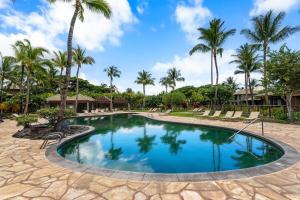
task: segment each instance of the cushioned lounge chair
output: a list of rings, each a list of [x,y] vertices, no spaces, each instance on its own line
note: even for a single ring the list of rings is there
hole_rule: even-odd
[[[223,118],[225,119],[232,118],[234,113],[234,111],[227,111],[227,112]]]
[[[233,114],[235,115],[231,118],[233,119],[237,119],[242,117],[243,111],[237,111]]]
[[[220,116],[221,112],[222,111],[215,111],[215,113],[211,116],[208,117],[215,118],[216,118]]]
[[[210,112],[210,110],[207,110],[201,115],[198,116],[205,117],[209,116]]]

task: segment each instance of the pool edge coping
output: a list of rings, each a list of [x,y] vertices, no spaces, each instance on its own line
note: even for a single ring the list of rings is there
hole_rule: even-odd
[[[92,126],[84,126],[90,128],[83,132],[64,139],[57,144],[52,144],[47,147],[45,153],[46,158],[53,163],[68,169],[79,172],[83,172],[110,178],[123,179],[135,181],[151,181],[174,182],[192,182],[209,181],[230,180],[254,177],[271,174],[287,169],[300,161],[300,153],[295,148],[290,145],[271,137],[262,136],[252,131],[244,131],[242,132],[264,140],[280,148],[284,153],[282,157],[272,162],[259,166],[249,168],[230,170],[218,172],[185,173],[149,173],[115,170],[91,166],[79,163],[65,159],[57,153],[57,149],[66,143],[79,137],[81,137],[89,134],[96,129]],[[228,130],[238,131],[237,129],[213,125],[189,122],[179,122],[152,118],[141,113],[134,113],[134,114],[154,120],[173,123],[182,124],[206,126],[207,127],[222,128]],[[79,116],[82,117],[93,117],[108,116],[106,115],[99,115],[95,116]],[[122,113],[112,113],[108,115],[120,114]],[[123,114],[133,114],[132,112],[128,113],[124,112]]]

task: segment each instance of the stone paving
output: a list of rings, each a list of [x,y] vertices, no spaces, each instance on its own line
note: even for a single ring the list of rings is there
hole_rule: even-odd
[[[122,179],[111,178],[90,174],[83,171],[73,171],[54,164],[47,160],[45,156],[45,150],[39,150],[42,141],[12,138],[11,135],[19,129],[14,121],[9,120],[0,124],[0,200],[9,199],[38,199],[42,200],[53,199],[66,199],[87,200],[91,199],[106,200],[191,200],[214,199],[218,200],[227,199],[255,199],[262,200],[275,199],[282,200],[289,199],[300,200],[300,163],[278,172],[261,176],[234,180],[207,181],[199,182],[166,182],[144,181],[134,181]],[[300,125],[292,125],[269,123],[265,123],[265,135],[286,143],[300,151]],[[227,122],[215,120],[202,120],[191,118],[183,118],[167,116],[159,116],[155,114],[153,117],[163,120],[174,121],[182,121],[210,125],[216,125],[240,129],[246,125],[240,122]],[[248,130],[259,134],[261,129],[260,124],[253,124]]]

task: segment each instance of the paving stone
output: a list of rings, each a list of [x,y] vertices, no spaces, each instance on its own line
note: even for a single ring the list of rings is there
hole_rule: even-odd
[[[185,190],[181,192],[180,195],[182,196],[183,200],[203,200],[203,199],[197,192],[188,190]]]
[[[162,194],[161,196],[162,200],[181,200],[180,196],[177,194]]]
[[[183,189],[187,184],[187,183],[172,182],[172,183],[167,184],[165,187],[164,191],[167,193],[176,193]]]
[[[104,195],[101,195],[107,199],[120,200],[129,200],[133,199],[133,196],[135,192],[127,187],[128,186],[123,186],[115,188],[114,188],[102,194]]]
[[[42,196],[46,196],[51,197],[55,199],[60,199],[67,189],[67,182],[65,181],[59,181],[52,183],[46,190],[42,195]]]
[[[222,191],[202,191],[200,192],[201,196],[203,196],[205,199],[210,200],[225,200],[226,198],[226,194]]]
[[[46,190],[43,188],[32,188],[34,189],[27,191],[29,192],[24,193],[23,196],[28,197],[37,197],[41,196],[41,194]]]
[[[135,194],[134,199],[135,200],[146,200],[147,199],[146,195],[140,192],[139,192]]]
[[[158,195],[160,194],[155,194],[157,195],[153,195],[150,199],[151,200],[162,200],[160,196]]]
[[[265,196],[273,200],[287,200],[289,199],[272,190],[267,188],[257,188],[257,193],[263,194]]]
[[[6,199],[8,198],[17,196],[33,188],[33,186],[19,183],[17,183],[15,184],[7,185],[3,187],[0,188],[0,199]]]

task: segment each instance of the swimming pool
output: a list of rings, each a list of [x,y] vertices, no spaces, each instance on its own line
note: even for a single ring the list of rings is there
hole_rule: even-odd
[[[274,144],[257,137],[244,133],[234,135],[234,131],[220,128],[216,128],[197,125],[182,124],[158,121],[141,116],[130,114],[118,114],[109,116],[89,117],[76,118],[68,120],[68,123],[79,125],[90,125],[95,127],[95,131],[87,135],[68,141],[57,149],[58,154],[68,160],[95,167],[124,171],[154,173],[189,173],[216,172],[248,168],[263,165],[274,161],[280,158],[283,154],[281,148]]]

